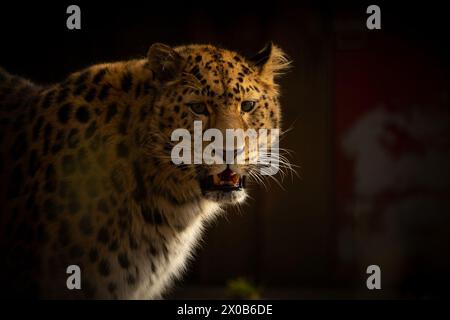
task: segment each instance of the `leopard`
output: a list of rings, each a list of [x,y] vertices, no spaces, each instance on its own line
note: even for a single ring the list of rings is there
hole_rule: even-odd
[[[208,224],[226,211],[247,201],[249,183],[259,183],[257,164],[234,164],[174,163],[170,155],[175,143],[171,138],[173,131],[181,127],[193,133],[195,121],[201,121],[202,129],[215,128],[224,132],[228,128],[279,129],[281,125],[280,87],[278,79],[289,67],[291,61],[279,47],[271,42],[251,57],[210,44],[194,44],[175,46],[158,43],[151,44],[146,56],[122,61],[96,64],[70,74],[58,83],[40,85],[0,68],[0,205],[0,252],[2,259],[0,275],[3,296],[9,298],[68,299],[162,299],[180,277],[186,272]],[[79,267],[80,283],[76,288],[68,286],[69,266]]]

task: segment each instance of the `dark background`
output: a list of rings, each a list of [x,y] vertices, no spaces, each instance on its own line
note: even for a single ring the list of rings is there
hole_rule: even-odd
[[[422,298],[446,296],[450,269],[449,256],[449,202],[450,188],[448,163],[450,146],[448,125],[449,115],[449,24],[445,8],[440,4],[403,2],[391,3],[323,2],[305,3],[237,1],[153,4],[149,1],[73,1],[43,2],[3,1],[0,5],[0,65],[9,71],[41,83],[57,82],[68,74],[91,64],[144,57],[151,43],[162,42],[173,46],[192,43],[210,43],[251,55],[272,40],[293,59],[293,69],[281,79],[284,126],[293,128],[281,145],[293,151],[292,162],[299,166],[299,177],[284,179],[283,189],[272,183],[268,192],[263,187],[252,190],[252,199],[239,214],[233,210],[210,226],[188,272],[172,291],[168,298],[221,298],[227,295],[226,287],[230,280],[242,277],[257,287],[263,298]],[[374,110],[379,103],[407,129],[412,118],[429,119],[419,124],[420,137],[422,149],[412,153],[402,147],[414,138],[402,136],[391,148],[398,157],[391,157],[384,171],[371,173],[371,160],[357,172],[357,159],[343,150],[342,144],[348,132],[359,119]],[[415,163],[411,170],[392,180],[387,192],[368,195],[358,189],[357,174],[368,177],[386,174],[391,176],[403,156]],[[369,4],[379,4],[382,14],[382,30],[366,30],[366,9]],[[382,290],[369,291],[366,287],[366,266],[378,264],[382,271]],[[66,30],[66,7],[71,4],[81,5],[82,30]],[[438,177],[427,184],[413,183],[429,176]],[[437,136],[441,141],[438,149],[431,147]],[[417,110],[418,117],[410,117],[411,109]],[[442,131],[433,131],[437,120]],[[419,203],[409,199],[425,199]]]

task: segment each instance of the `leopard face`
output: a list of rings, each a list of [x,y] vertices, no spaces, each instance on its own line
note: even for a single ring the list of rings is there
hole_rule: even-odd
[[[160,72],[165,72],[163,89],[155,102],[155,113],[159,116],[151,123],[152,131],[158,131],[160,149],[154,155],[160,159],[165,172],[179,178],[178,192],[188,197],[200,197],[222,204],[230,204],[242,202],[247,196],[246,186],[249,176],[258,175],[258,166],[248,160],[258,157],[256,150],[250,148],[248,139],[235,146],[233,150],[227,150],[225,144],[219,155],[225,158],[227,152],[241,153],[245,154],[245,163],[221,164],[182,164],[174,167],[169,152],[174,145],[170,138],[174,130],[181,128],[186,129],[194,136],[194,121],[202,121],[202,132],[210,128],[219,129],[225,138],[227,129],[255,130],[264,129],[268,130],[280,127],[281,115],[278,86],[275,82],[275,77],[288,66],[288,61],[280,49],[272,45],[268,46],[252,59],[247,59],[234,52],[206,45],[193,45],[173,49],[163,46],[156,45],[149,50],[149,62]],[[209,142],[202,140],[202,147],[206,148]],[[164,61],[158,60],[158,55],[164,56]],[[162,64],[164,68],[158,69]]]

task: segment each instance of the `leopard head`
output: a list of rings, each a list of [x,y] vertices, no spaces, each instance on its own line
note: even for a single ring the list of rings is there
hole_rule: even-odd
[[[208,45],[191,45],[172,48],[162,44],[153,44],[148,53],[148,65],[160,90],[154,102],[154,116],[150,125],[157,146],[153,154],[159,161],[162,179],[166,180],[175,177],[178,183],[174,186],[183,197],[200,197],[222,204],[243,202],[247,194],[247,181],[260,181],[265,168],[274,167],[273,161],[261,149],[274,147],[276,131],[280,129],[281,115],[277,78],[289,65],[289,61],[280,48],[271,43],[251,58],[247,58],[235,52]],[[265,142],[261,135],[264,130],[267,136]],[[233,139],[230,130],[235,130]]]

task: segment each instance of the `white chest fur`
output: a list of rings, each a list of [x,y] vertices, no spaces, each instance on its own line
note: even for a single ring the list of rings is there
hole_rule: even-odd
[[[204,224],[214,216],[219,210],[218,206],[207,204],[202,207],[201,213],[196,215],[185,229],[173,237],[168,238],[165,244],[168,250],[167,259],[161,256],[157,259],[151,260],[155,265],[155,272],[152,271],[148,254],[142,251],[139,260],[140,280],[133,292],[129,292],[124,298],[129,299],[157,299],[161,298],[164,292],[172,283],[176,279],[185,271],[186,265],[201,237],[204,228]]]
[[[168,259],[161,257],[152,261],[155,265],[156,272],[153,272],[148,260],[147,253],[142,253],[142,256],[147,258],[140,262],[141,280],[138,284],[136,290],[127,298],[132,299],[159,299],[163,293],[177,277],[181,275],[185,269],[188,260],[192,254],[195,247],[201,235],[202,229],[202,222],[199,218],[195,223],[179,234],[178,238],[169,240],[170,242],[166,244],[168,249]]]

